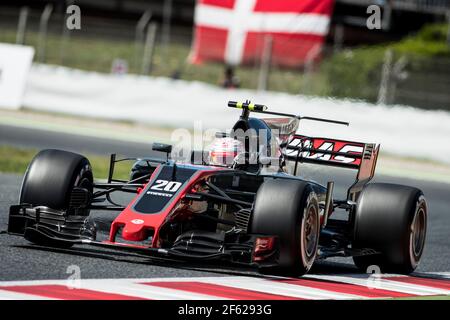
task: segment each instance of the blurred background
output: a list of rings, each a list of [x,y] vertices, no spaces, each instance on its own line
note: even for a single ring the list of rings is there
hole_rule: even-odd
[[[380,0],[376,1],[354,0],[336,0],[331,18],[330,28],[318,60],[316,53],[294,68],[284,68],[272,60],[268,69],[266,61],[255,61],[236,68],[234,72],[241,88],[280,91],[294,94],[359,99],[374,103],[403,104],[421,108],[450,110],[450,33],[449,22],[450,2],[445,0]],[[195,80],[219,85],[223,83],[225,76],[223,63],[207,62],[200,65],[189,63],[188,58],[193,37],[194,25],[195,0],[113,0],[87,1],[3,0],[0,5],[0,42],[23,44],[36,48],[34,62],[60,65],[89,71],[142,74],[188,80]],[[67,30],[66,25],[66,9],[72,2],[80,6],[82,17],[80,30]],[[380,6],[383,18],[381,30],[369,30],[366,25],[368,15],[367,8],[371,3]],[[300,48],[310,46],[305,39],[294,44]],[[266,50],[261,42],[261,54]]]

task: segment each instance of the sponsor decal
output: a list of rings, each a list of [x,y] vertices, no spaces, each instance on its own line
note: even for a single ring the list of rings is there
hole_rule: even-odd
[[[153,190],[163,191],[175,193],[181,187],[182,183],[177,181],[171,181],[159,179],[158,181],[157,179],[150,189]]]
[[[172,194],[164,193],[149,191],[145,194],[150,195],[159,196],[166,197],[170,197],[168,198],[172,197]]]
[[[361,161],[362,160],[351,156],[354,155],[361,155],[364,150],[364,144],[362,143],[316,138],[312,138],[300,136],[295,136],[293,140],[289,144],[290,147],[305,149],[298,154],[298,149],[290,149],[286,150],[286,156],[295,157],[298,155],[302,158],[336,162],[347,164],[360,165]],[[347,155],[334,155],[327,153],[322,153],[319,151],[327,151],[338,152]],[[313,149],[316,151],[311,151],[307,149]]]
[[[167,165],[160,168],[155,179],[149,183],[149,185],[138,199],[133,208],[137,212],[145,214],[154,214],[159,213],[175,199],[177,194],[183,189],[182,187],[192,176],[197,170],[180,166],[175,167]]]
[[[154,183],[150,188],[151,189],[145,193],[148,195],[150,195],[164,197],[168,197],[168,198],[172,197],[175,192],[177,192],[182,185],[182,183],[177,181],[170,181],[162,179],[157,179]],[[157,190],[157,192],[151,191],[152,190]],[[159,191],[165,191],[163,192],[158,192]]]

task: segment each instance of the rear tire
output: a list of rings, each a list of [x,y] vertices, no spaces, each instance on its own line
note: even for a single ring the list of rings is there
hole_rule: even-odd
[[[280,253],[278,261],[278,268],[261,271],[278,272],[300,275],[307,273],[313,264],[317,253],[320,229],[319,208],[317,196],[313,189],[312,185],[303,181],[282,179],[284,180],[269,180],[263,183],[257,192],[252,219],[250,226],[250,232],[256,234],[265,234],[278,236],[280,247]]]
[[[20,203],[35,206],[45,206],[53,209],[62,210],[68,209],[71,195],[73,188],[77,187],[86,188],[92,195],[93,187],[93,176],[91,166],[89,162],[85,157],[75,153],[59,150],[47,149],[40,152],[35,156],[29,165],[25,174],[22,184],[20,196]],[[65,242],[45,240],[40,237],[34,237],[27,239],[35,244],[63,247],[69,247],[73,245]],[[90,210],[77,211],[77,215],[88,215]]]
[[[382,272],[392,272],[408,274],[415,270],[419,263],[423,252],[426,235],[427,217],[427,204],[422,192],[416,188],[394,184],[374,183],[366,186],[358,199],[355,220],[353,248],[370,248],[376,250],[379,254],[363,256],[357,256],[353,258],[355,264],[361,271],[366,272],[369,266],[378,266]]]

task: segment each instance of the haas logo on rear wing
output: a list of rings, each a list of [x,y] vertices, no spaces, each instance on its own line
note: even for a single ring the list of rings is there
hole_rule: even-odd
[[[309,137],[295,134],[287,145],[284,153],[288,160],[329,165],[358,169],[361,167],[362,163],[374,158],[374,153],[378,154],[378,149],[372,144],[325,138]]]
[[[301,162],[356,169],[358,170],[355,181],[348,191],[348,199],[355,201],[365,184],[373,178],[374,174],[380,146],[379,145],[356,142],[324,138],[310,137],[299,135],[294,135],[284,150],[284,154],[288,160],[295,161],[294,175],[297,175],[297,164]]]

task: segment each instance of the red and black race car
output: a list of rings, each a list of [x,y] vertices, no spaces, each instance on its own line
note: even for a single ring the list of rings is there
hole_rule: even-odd
[[[173,146],[153,143],[153,150],[166,153],[165,158],[120,159],[111,154],[109,177],[105,183],[95,182],[89,161],[82,155],[60,150],[44,150],[38,153],[30,164],[24,177],[20,194],[20,203],[10,207],[8,233],[22,236],[35,244],[54,247],[68,247],[81,244],[121,249],[149,257],[158,257],[185,261],[192,260],[200,261],[215,260],[254,266],[261,270],[302,274],[306,273],[316,260],[336,256],[352,256],[356,266],[365,272],[369,265],[377,265],[384,271],[410,273],[416,268],[422,255],[426,235],[427,205],[422,192],[417,188],[394,184],[368,183],[374,175],[379,147],[373,144],[305,136],[296,134],[300,120],[315,120],[343,124],[337,121],[267,111],[265,105],[230,101],[227,106],[242,109],[240,117],[230,132],[219,133],[209,152],[193,151],[189,161],[175,160],[171,157]],[[297,176],[298,167],[303,163],[309,163],[353,169],[357,170],[356,180],[348,189],[346,199],[335,199],[333,195],[333,176],[325,186]],[[98,225],[89,217],[92,210],[111,211],[116,216],[109,228],[109,239],[101,241],[97,238]],[[114,179],[114,166],[124,160],[135,160],[128,182]],[[125,207],[114,202],[110,195],[119,192],[134,193],[134,197]],[[266,119],[250,117],[250,112],[280,116]],[[335,219],[333,213],[338,210],[346,212],[346,219]]]

